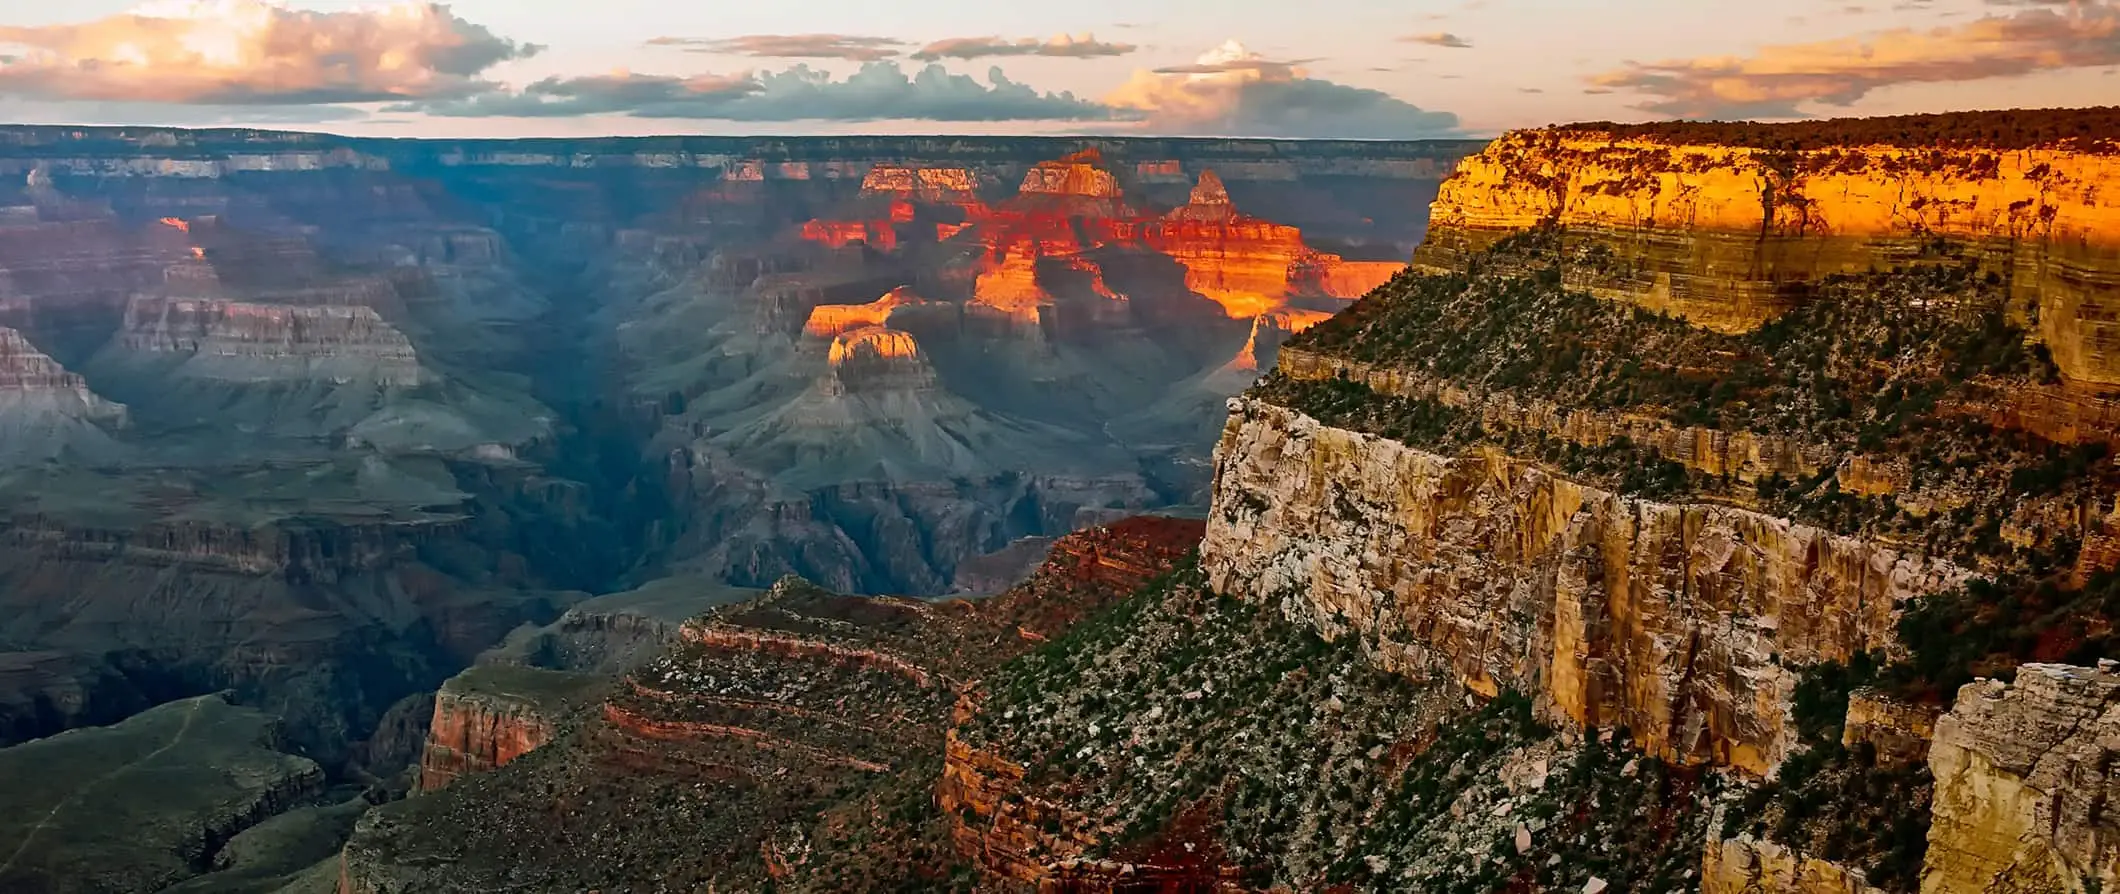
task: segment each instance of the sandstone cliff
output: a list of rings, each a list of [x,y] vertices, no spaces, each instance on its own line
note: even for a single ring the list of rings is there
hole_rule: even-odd
[[[1446,672],[1489,697],[1505,687],[1535,694],[1548,715],[1586,728],[1628,726],[1649,751],[1674,761],[1711,761],[1769,773],[1794,744],[1786,713],[1798,666],[1891,648],[1900,603],[1957,584],[1966,574],[1946,563],[1730,507],[1632,499],[1582,484],[1490,449],[1452,458],[1416,450],[1388,439],[1328,427],[1285,408],[1240,400],[1217,452],[1217,484],[1201,561],[1217,591],[1277,604],[1330,637],[1359,636],[1386,667]]]
[[[2120,167],[2114,156],[2063,149],[1933,149],[1876,145],[1786,152],[1671,139],[1622,138],[1592,130],[1564,129],[1511,133],[1465,161],[1443,187],[1432,213],[1433,228],[1415,263],[1432,271],[1454,269],[1481,246],[1548,221],[1612,252],[1613,264],[1573,268],[1569,283],[1599,295],[1670,313],[1724,332],[1754,329],[1804,300],[1805,288],[1825,276],[1964,254],[2008,280],[2022,315],[2035,320],[2064,376],[2072,383],[2103,390],[2120,385],[2120,367],[2106,319],[2120,282],[2120,208],[2113,197]]]
[[[419,787],[427,792],[443,788],[462,776],[493,770],[548,742],[564,713],[587,702],[601,681],[593,675],[502,665],[478,665],[454,677],[438,692],[419,771]]]
[[[2116,856],[2114,824],[2104,808],[2114,793],[2110,768],[2120,727],[2120,679],[2106,667],[2095,669],[2033,664],[2019,669],[2014,685],[1992,680],[1974,683],[1960,693],[1955,708],[1938,721],[1929,760],[1936,781],[1935,812],[1921,889],[1926,894],[2007,890],[2096,891],[2120,881],[2120,856]]]

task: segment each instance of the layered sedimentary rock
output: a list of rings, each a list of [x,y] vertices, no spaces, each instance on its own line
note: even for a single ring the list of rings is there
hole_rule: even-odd
[[[882,390],[916,390],[934,387],[934,373],[924,358],[917,342],[910,333],[879,326],[869,326],[845,332],[836,337],[830,347],[828,357],[833,373],[832,383],[841,391]]]
[[[1740,509],[1629,498],[1586,486],[1491,449],[1443,457],[1384,438],[1328,427],[1292,410],[1243,399],[1237,402],[1216,456],[1217,484],[1201,561],[1218,591],[1279,605],[1330,637],[1360,636],[1386,667],[1446,673],[1488,696],[1507,688],[1534,694],[1548,715],[1582,727],[1628,727],[1646,751],[1677,761],[1710,761],[1768,774],[1795,744],[1786,709],[1799,665],[1894,649],[1893,625],[1903,601],[1958,584],[1966,574],[1947,563]]]
[[[1104,167],[1104,158],[1100,150],[1092,148],[1064,156],[1056,160],[1038,162],[1023,176],[1018,195],[1029,196],[1045,196],[1077,201],[1070,208],[1105,208],[1110,206],[1094,204],[1101,200],[1115,200],[1120,198],[1121,190],[1114,175]],[[1107,212],[1104,216],[1117,216]]]
[[[104,399],[90,390],[86,382],[37,349],[20,332],[0,326],[0,446],[0,464],[36,463],[65,458],[108,462],[119,450],[109,431],[125,427],[128,420],[126,407]]]
[[[895,164],[881,164],[873,167],[863,176],[861,191],[864,195],[886,194],[933,203],[967,203],[975,201],[979,183],[977,175],[966,167],[919,167]]]
[[[1703,862],[1700,884],[1701,894],[1883,894],[1880,890],[1869,885],[1862,876],[1832,862],[1809,857],[1772,842],[1740,836],[1709,843]]]
[[[1960,691],[1955,707],[1937,722],[1928,762],[1936,781],[1933,818],[1921,888],[1924,894],[1954,894],[1958,892],[2099,890],[2120,881],[2119,834],[2106,808],[2116,793],[2111,769],[2120,743],[2120,677],[2109,670],[2032,663],[2019,668],[2015,682],[1978,681]]]
[[[1187,269],[1187,287],[1218,302],[1231,317],[1250,317],[1286,306],[1290,299],[1305,295],[1352,300],[1361,296],[1404,267],[1397,262],[1353,262],[1306,246],[1301,230],[1238,212],[1224,184],[1213,171],[1203,172],[1187,203],[1140,228],[1142,244],[1175,259]]]
[[[419,771],[420,789],[430,791],[443,788],[464,775],[494,770],[547,743],[563,714],[582,703],[602,681],[588,674],[504,665],[480,665],[455,676],[438,692]]]
[[[1901,765],[1926,763],[1938,711],[1934,706],[1910,702],[1875,690],[1865,689],[1851,693],[1844,722],[1842,745],[1851,749],[1869,746],[1880,763]]]
[[[932,806],[954,687],[1053,636],[1165,567],[1198,536],[1197,522],[1140,518],[1068,538],[1035,577],[1011,592],[980,603],[841,597],[796,580],[688,622],[670,652],[631,672],[571,732],[493,772],[373,812],[363,820],[342,856],[342,890],[364,894],[483,888],[507,879],[542,887],[621,888],[670,884],[797,890],[856,890],[895,880],[914,887],[934,886],[945,876],[947,828]],[[554,814],[553,797],[576,807]]]
[[[115,347],[132,352],[181,356],[193,359],[177,368],[177,374],[233,382],[260,382],[313,379],[342,384],[359,381],[392,387],[413,387],[423,381],[419,361],[410,341],[369,306],[300,306],[221,300],[143,297],[130,302]]]
[[[1752,330],[1803,300],[1807,285],[1825,276],[1966,254],[2007,279],[2026,316],[2033,316],[2067,380],[2103,390],[2120,385],[2120,335],[2108,321],[2120,280],[2119,157],[2046,147],[2015,150],[1866,146],[1785,152],[1716,144],[1704,128],[1701,139],[1616,137],[1593,129],[1514,132],[1461,162],[1432,209],[1434,230],[1415,257],[1418,267],[1449,270],[1479,248],[1514,232],[1550,222],[1610,253],[1606,260],[1570,267],[1570,283],[1604,296],[1675,314],[1722,332]]]

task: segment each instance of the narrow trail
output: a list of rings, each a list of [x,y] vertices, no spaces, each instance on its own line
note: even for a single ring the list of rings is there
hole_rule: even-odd
[[[47,814],[28,830],[6,861],[0,864],[0,877],[4,875],[14,867],[20,857],[57,816],[77,802],[84,794],[102,784],[157,758],[183,742],[192,727],[204,700],[195,698],[190,705],[182,723],[173,737],[160,747],[101,776],[87,781],[53,806]]]

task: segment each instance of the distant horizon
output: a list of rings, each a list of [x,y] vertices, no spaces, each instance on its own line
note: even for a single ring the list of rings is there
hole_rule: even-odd
[[[1292,139],[1482,139],[1513,130],[1579,121],[1782,120],[1964,111],[2037,95],[2060,107],[2109,102],[2120,88],[2120,0],[1927,0],[1879,3],[1805,0],[1769,8],[1687,0],[1637,0],[1595,9],[1559,0],[1424,0],[1389,10],[1361,0],[1313,0],[1299,17],[1266,0],[1162,0],[1149,8],[1119,0],[1081,0],[1057,7],[1004,7],[972,0],[926,0],[915,11],[834,0],[798,7],[683,8],[646,0],[605,0],[591,8],[545,0],[147,0],[84,0],[0,13],[0,119],[71,125],[283,128],[353,137],[493,138],[718,135],[766,125],[778,135],[938,135],[1191,136]]]
[[[1138,134],[1099,132],[1049,132],[1027,133],[940,131],[854,131],[829,133],[770,131],[739,133],[589,133],[565,135],[529,134],[494,136],[449,136],[361,134],[291,123],[277,126],[32,122],[0,120],[0,129],[103,130],[138,130],[213,133],[218,132],[316,136],[358,141],[433,142],[575,142],[589,140],[860,140],[970,139],[975,140],[1100,140],[1142,142],[1169,141],[1202,142],[1228,141],[1294,143],[1455,143],[1492,141],[1510,132],[1580,128],[1602,125],[1633,126],[1645,124],[1669,124],[1790,126],[1883,118],[1922,118],[1964,114],[2044,112],[2079,112],[2120,108],[2120,102],[2077,106],[2017,106],[1890,114],[1821,116],[1792,119],[1665,119],[1643,122],[1585,119],[1524,126],[1494,132],[1401,138],[1318,136],[1270,136],[1194,134]]]

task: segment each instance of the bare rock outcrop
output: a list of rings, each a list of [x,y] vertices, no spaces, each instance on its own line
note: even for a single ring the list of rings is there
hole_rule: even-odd
[[[120,449],[109,433],[128,424],[127,407],[102,398],[89,389],[85,381],[36,348],[17,330],[0,327],[0,466],[65,458],[106,461],[115,457]]]
[[[1921,887],[1924,894],[2018,891],[2078,892],[2108,888],[2120,880],[2120,826],[2107,807],[2120,792],[2113,768],[2120,753],[2120,675],[2109,669],[2033,663],[2019,668],[2014,684],[1985,679],[1963,687],[1952,710],[1938,721],[1928,761],[1935,780],[1934,813]]]
[[[452,678],[436,695],[433,716],[420,764],[419,785],[426,792],[442,788],[465,775],[498,768],[549,742],[564,713],[587,702],[603,681],[594,675],[501,664],[478,665]]]
[[[285,305],[226,300],[142,296],[131,303],[113,347],[138,354],[180,356],[188,359],[178,370],[181,375],[237,382],[315,379],[335,383],[368,382],[395,387],[412,387],[423,381],[418,358],[409,340],[371,307],[359,305]]]
[[[1445,458],[1381,437],[1332,428],[1292,410],[1240,398],[1216,454],[1217,482],[1201,563],[1218,592],[1277,604],[1330,637],[1361,636],[1384,666],[1449,674],[1487,696],[1507,687],[1533,694],[1546,715],[1580,727],[1628,727],[1644,750],[1675,761],[1706,761],[1769,774],[1795,744],[1787,706],[1801,665],[1896,649],[1893,627],[1903,601],[1958,584],[1966,572],[1942,562],[1749,511],[1711,504],[1663,503],[1614,495],[1491,449]]]
[[[1956,241],[2011,283],[2013,293],[2036,320],[2065,378],[2103,391],[2120,385],[2120,358],[2111,309],[2120,298],[2120,158],[2064,149],[1948,149],[1878,146],[1781,152],[1726,145],[1618,137],[1594,130],[1557,129],[1512,133],[1462,161],[1432,207],[1432,232],[1415,257],[1417,268],[1451,270],[1473,251],[1513,233],[1548,222],[1610,250],[1614,262],[1572,268],[1569,284],[1731,333],[1753,329],[1802,301],[1808,284],[1828,275],[1918,261],[1933,240]]]
[[[1805,855],[1774,842],[1743,835],[1737,837],[1709,842],[1703,862],[1700,890],[1703,894],[1882,894],[1881,890],[1870,885],[1862,875],[1832,862]]]

